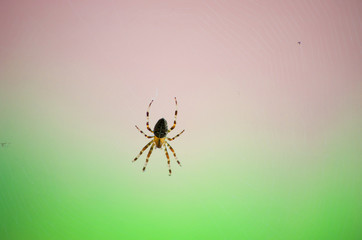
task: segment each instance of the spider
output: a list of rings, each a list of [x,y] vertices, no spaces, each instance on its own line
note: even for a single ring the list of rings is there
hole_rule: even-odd
[[[181,135],[185,130],[184,130],[172,138],[168,138],[166,135],[176,127],[177,109],[177,101],[175,96],[176,109],[175,112],[174,124],[169,130],[168,128],[167,121],[163,118],[159,119],[155,126],[153,132],[149,126],[149,112],[153,99],[150,103],[146,114],[147,120],[146,124],[147,128],[150,132],[154,133],[154,136],[150,136],[146,135],[143,131],[138,128],[137,125],[135,127],[147,138],[153,138],[150,142],[146,144],[137,156],[132,162],[135,162],[146,149],[151,145],[151,147],[149,151],[143,168],[143,172],[145,171],[150,157],[154,148],[160,148],[164,147],[165,154],[167,158],[167,161],[169,169],[169,174],[171,177],[171,170],[169,154],[168,155],[167,146],[171,150],[178,164],[181,166],[181,164],[178,159],[174,150],[170,144],[165,140],[172,141]]]

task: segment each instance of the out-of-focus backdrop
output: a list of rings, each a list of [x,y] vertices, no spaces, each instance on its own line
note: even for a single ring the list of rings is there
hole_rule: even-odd
[[[361,239],[362,185],[361,173],[362,61],[362,6],[361,1],[86,1],[9,1],[0,2],[0,142],[9,144],[0,146],[0,239],[271,239]],[[172,176],[168,176],[167,162],[163,150],[154,150],[145,174],[142,170],[147,152],[135,163],[131,162],[148,140],[137,131],[134,124],[146,131],[146,110],[151,100],[150,122],[152,126],[163,116],[172,125],[176,96],[179,102],[177,127],[170,136],[187,129],[179,138],[171,142],[183,166],[179,168],[171,154]]]

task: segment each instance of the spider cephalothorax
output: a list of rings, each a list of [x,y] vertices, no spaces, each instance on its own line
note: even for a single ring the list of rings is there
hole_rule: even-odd
[[[177,109],[177,101],[175,96],[176,109],[175,112],[175,117],[173,126],[169,129],[168,128],[167,121],[163,118],[159,119],[155,126],[153,131],[150,129],[149,124],[149,110],[153,101],[153,99],[149,105],[146,115],[147,119],[147,123],[146,124],[147,128],[150,132],[154,133],[154,136],[149,136],[147,135],[136,126],[136,127],[145,137],[149,138],[153,138],[140,152],[136,158],[132,161],[136,161],[143,152],[151,145],[151,147],[148,153],[145,164],[143,170],[144,171],[145,171],[149,158],[152,153],[154,147],[158,148],[162,148],[164,145],[165,154],[167,158],[168,162],[169,170],[169,175],[171,175],[171,171],[169,153],[168,155],[167,147],[171,150],[178,164],[181,166],[181,165],[176,156],[176,154],[174,150],[171,146],[166,140],[167,139],[168,141],[172,141],[183,133],[185,130],[178,134],[173,138],[167,138],[167,134],[171,131],[176,127]]]

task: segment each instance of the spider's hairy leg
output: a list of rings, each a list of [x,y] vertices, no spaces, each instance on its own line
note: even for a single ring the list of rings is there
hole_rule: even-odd
[[[181,167],[181,164],[178,159],[174,150],[169,143],[165,141],[165,142],[172,152],[176,160],[180,167]]]
[[[171,176],[171,171],[170,160],[166,145],[164,145],[164,148],[167,159],[167,161],[169,169],[169,176]]]
[[[146,144],[137,156],[136,158],[135,156],[135,158],[132,162],[136,161],[141,155],[149,146],[150,144],[151,146],[151,143],[155,140],[151,140],[148,144]]]
[[[148,130],[153,133],[153,132],[149,126],[149,111],[152,103],[153,103],[153,99],[149,105],[146,115],[147,119],[147,121],[146,125]]]
[[[175,114],[174,123],[172,127],[168,130],[168,132],[172,131],[176,126],[176,122],[177,114],[178,110],[177,112],[177,101],[175,96],[175,99],[176,107]]]
[[[153,138],[153,136],[149,136],[145,134],[142,130],[139,129],[137,125],[134,126],[147,138]]]
[[[144,167],[143,166],[143,171],[147,170],[146,169],[147,163],[148,165],[149,157],[151,156],[153,149],[155,145],[155,143],[153,143],[148,153]]]
[[[176,137],[170,138],[166,138],[170,141],[172,141],[176,138],[180,136],[185,130],[183,130],[183,131],[175,136]]]

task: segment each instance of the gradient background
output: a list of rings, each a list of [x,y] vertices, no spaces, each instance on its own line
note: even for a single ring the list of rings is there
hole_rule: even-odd
[[[0,149],[0,239],[334,239],[362,239],[362,234],[362,135],[361,130],[362,104],[362,5],[361,1],[91,1],[9,1],[0,2],[0,141],[12,143]],[[172,160],[173,175],[169,177],[164,151],[153,151],[146,173],[141,173],[146,153],[135,163],[130,162],[148,141],[134,128],[135,123],[145,131],[146,110],[151,98],[155,100],[150,112],[151,126],[162,116],[172,123],[175,95],[179,103],[178,124],[171,137],[186,128],[185,133],[172,143],[182,164],[182,169]]]

